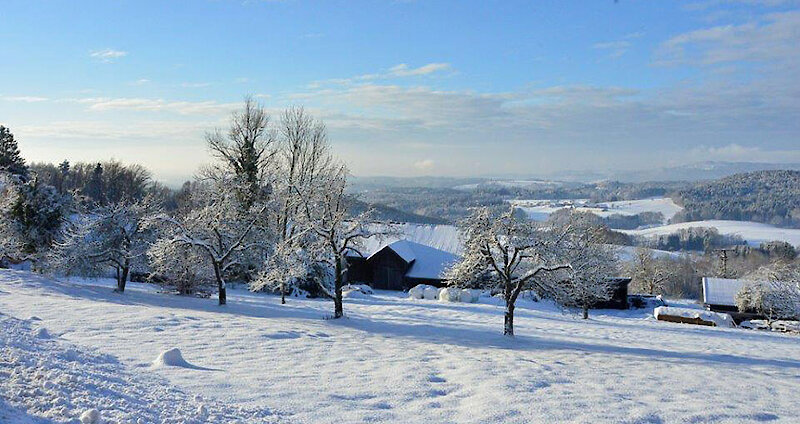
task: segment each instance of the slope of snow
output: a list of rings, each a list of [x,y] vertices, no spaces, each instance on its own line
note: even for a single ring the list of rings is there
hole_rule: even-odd
[[[718,229],[720,234],[731,235],[739,235],[751,245],[756,245],[766,241],[780,240],[788,242],[796,246],[800,246],[800,229],[789,229],[776,227],[766,224],[744,221],[718,220],[706,220],[702,221],[698,221],[679,223],[644,229],[632,230],[619,230],[622,232],[633,235],[649,237],[669,234],[681,229],[692,227],[714,227]]]
[[[593,311],[590,321],[563,313],[548,303],[521,299],[516,310],[516,338],[502,337],[503,305],[497,298],[480,298],[478,303],[448,303],[409,299],[406,294],[376,291],[374,295],[345,301],[346,319],[326,320],[332,309],[331,301],[291,299],[283,306],[278,297],[230,290],[227,306],[217,306],[215,300],[160,294],[155,287],[131,282],[125,294],[112,293],[113,280],[55,281],[25,272],[0,270],[0,310],[16,318],[0,332],[0,356],[12,345],[14,360],[0,359],[0,372],[26,379],[26,389],[0,389],[0,411],[12,392],[44,387],[33,376],[75,371],[76,386],[54,388],[63,399],[73,390],[71,414],[97,407],[105,419],[137,407],[144,411],[144,422],[184,422],[164,419],[203,411],[182,393],[199,393],[211,416],[224,401],[237,413],[278,409],[283,422],[338,423],[342,422],[413,423],[451,422],[476,423],[623,422],[631,423],[704,422],[727,423],[766,421],[791,423],[796,420],[800,369],[800,336],[657,322],[652,310]],[[175,346],[193,363],[220,371],[204,371],[177,367],[149,368],[154,357]],[[25,415],[41,415],[36,406],[47,404],[38,401],[10,404],[28,408]],[[34,339],[33,326],[45,326],[56,339]],[[100,384],[98,398],[92,398],[89,383]],[[41,321],[21,324],[18,318],[37,316]],[[113,385],[116,394],[103,395],[105,384]],[[247,416],[237,422],[255,422]],[[80,359],[73,364],[65,355]]]
[[[511,204],[523,210],[531,219],[539,221],[546,220],[551,213],[564,208],[573,208],[577,210],[591,212],[601,217],[607,217],[615,214],[624,215],[634,215],[645,212],[658,212],[663,213],[665,223],[682,209],[669,198],[659,197],[644,199],[608,202],[592,203],[585,199],[543,200],[511,200]]]
[[[276,422],[277,418],[271,411],[225,405],[216,400],[204,401],[202,397],[192,397],[157,375],[136,371],[118,361],[117,357],[58,340],[44,340],[35,336],[37,324],[0,314],[0,422],[10,424],[58,422],[103,423],[226,423],[234,420],[251,423]],[[201,407],[205,412],[198,413]]]

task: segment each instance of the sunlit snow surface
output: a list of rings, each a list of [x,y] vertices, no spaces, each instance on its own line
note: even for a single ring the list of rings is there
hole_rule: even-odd
[[[345,300],[345,320],[325,320],[332,311],[331,301],[292,299],[282,306],[278,297],[230,290],[227,306],[219,307],[214,300],[159,294],[153,286],[131,283],[125,294],[112,293],[112,280],[60,282],[21,271],[0,270],[0,318],[6,337],[0,337],[0,372],[5,377],[19,368],[26,357],[12,352],[28,348],[45,381],[59,377],[45,358],[71,350],[76,361],[75,385],[85,391],[75,395],[82,403],[74,409],[97,408],[104,417],[114,417],[115,408],[141,407],[146,420],[158,413],[172,418],[201,413],[205,404],[208,413],[241,414],[237,422],[252,423],[274,420],[285,422],[485,423],[620,422],[636,423],[709,422],[796,422],[800,375],[800,337],[783,334],[656,322],[652,310],[595,311],[587,322],[546,304],[521,300],[516,312],[516,338],[501,336],[503,306],[494,298],[482,298],[475,305],[412,299],[403,293],[383,292]],[[34,422],[37,412],[18,408],[37,403],[24,401],[21,394],[6,389],[9,379],[0,378],[0,413],[9,423]],[[160,353],[178,347],[184,359],[195,366],[214,370],[150,366]],[[93,387],[103,377],[115,376],[115,390],[131,392],[131,398],[109,396],[104,385]],[[27,336],[42,326],[52,338],[43,339]],[[685,302],[670,306],[699,307]],[[252,415],[267,410],[266,418]],[[74,415],[54,422],[68,422]]]

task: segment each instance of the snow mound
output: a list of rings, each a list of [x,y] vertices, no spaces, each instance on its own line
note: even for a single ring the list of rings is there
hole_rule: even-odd
[[[779,320],[772,322],[771,326],[772,330],[786,332],[800,332],[800,321]]]
[[[718,313],[704,310],[672,307],[661,306],[654,309],[654,315],[657,320],[710,325],[721,327],[735,327],[735,323],[730,315],[722,313]]]
[[[462,289],[459,294],[459,301],[465,303],[473,303],[477,302],[480,296],[480,290]]]
[[[414,299],[425,299],[425,291],[431,289],[436,289],[432,286],[423,284],[418,285],[413,287],[408,292],[410,297]],[[437,293],[438,296],[438,290]]]
[[[48,339],[52,338],[52,337],[45,327],[40,327],[34,331],[34,337],[41,339]]]
[[[373,290],[370,286],[362,284],[350,284],[342,286],[342,294],[344,298],[363,298],[374,294]]]
[[[184,359],[181,352],[178,348],[173,348],[160,353],[159,356],[152,363],[154,367],[160,367],[167,366],[189,368],[200,368],[196,366],[191,364]]]
[[[100,416],[101,418],[100,412],[96,409],[89,409],[81,414],[80,419],[81,424],[96,424],[100,423]]]
[[[739,325],[739,327],[748,329],[767,330],[771,329],[769,323],[765,320],[753,319],[755,320],[750,320],[742,321]]]
[[[438,297],[440,301],[447,302],[459,302],[461,297],[461,290],[457,288],[451,287],[446,287],[439,290]]]
[[[427,286],[423,291],[423,298],[427,300],[438,300],[439,290],[438,288],[431,286]]]

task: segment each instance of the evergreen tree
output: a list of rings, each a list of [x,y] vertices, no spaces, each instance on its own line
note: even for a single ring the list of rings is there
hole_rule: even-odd
[[[12,174],[20,176],[24,178],[28,176],[28,168],[20,153],[17,142],[15,139],[13,134],[4,126],[0,125],[0,170],[4,170]]]
[[[86,188],[86,194],[99,205],[103,205],[105,201],[104,196],[103,167],[98,162],[93,171]]]
[[[68,185],[67,181],[69,176],[70,170],[70,165],[69,161],[65,159],[58,165],[58,169],[60,174],[56,181],[58,191],[63,194],[67,189]]]

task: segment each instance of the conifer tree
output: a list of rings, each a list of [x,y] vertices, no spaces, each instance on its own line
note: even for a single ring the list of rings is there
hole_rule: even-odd
[[[0,125],[0,170],[4,170],[12,174],[25,178],[28,176],[28,168],[20,153],[17,142],[15,139],[13,134],[4,126]]]

